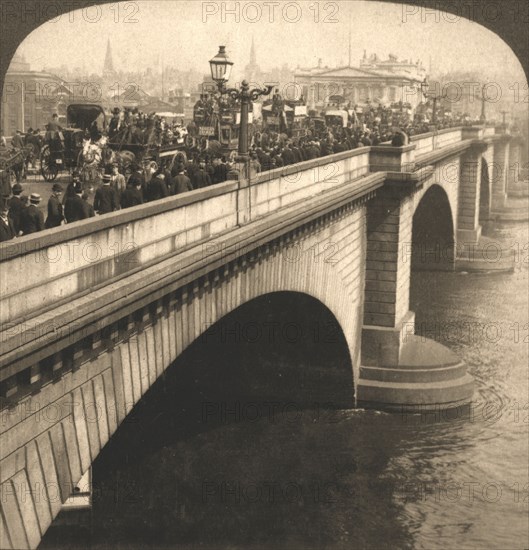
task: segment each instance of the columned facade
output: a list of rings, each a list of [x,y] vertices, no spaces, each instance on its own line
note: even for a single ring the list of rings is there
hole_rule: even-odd
[[[340,96],[353,105],[365,105],[369,102],[376,104],[380,103],[386,105],[396,102],[410,103],[413,109],[423,100],[420,84],[424,81],[426,74],[425,70],[419,62],[413,63],[407,60],[401,62],[394,56],[390,56],[389,60],[383,61],[373,58],[364,58],[358,67],[347,66],[334,68],[322,67],[320,63],[317,67],[304,69],[300,68],[294,74],[295,80],[304,96],[310,109],[321,108],[332,102],[332,96]]]

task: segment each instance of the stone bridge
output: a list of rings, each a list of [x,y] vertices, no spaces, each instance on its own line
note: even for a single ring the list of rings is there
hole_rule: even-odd
[[[487,240],[481,234],[481,224],[503,211],[509,186],[517,183],[510,159],[520,155],[521,142],[495,128],[465,127],[416,136],[409,145],[364,147],[257,175],[251,174],[214,186],[1,244],[0,355],[1,426],[0,447],[0,548],[35,548],[75,486],[143,394],[189,345],[217,321],[255,298],[278,292],[300,293],[312,297],[334,316],[348,346],[352,382],[350,392],[358,406],[395,410],[404,407],[453,407],[471,401],[473,382],[464,365],[451,351],[434,342],[414,337],[414,313],[408,310],[411,269],[435,270],[512,268],[509,254],[491,263]]]

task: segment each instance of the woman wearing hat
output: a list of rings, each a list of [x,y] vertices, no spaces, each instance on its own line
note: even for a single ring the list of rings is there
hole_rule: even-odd
[[[52,194],[48,201],[48,215],[45,224],[46,229],[47,228],[59,227],[64,219],[63,208],[60,198],[63,191],[63,187],[59,183],[55,183],[52,188]]]
[[[29,199],[30,205],[22,210],[20,220],[20,229],[24,235],[25,235],[41,231],[44,229],[44,218],[43,214],[38,207],[41,201],[41,196],[36,193],[32,193]]]

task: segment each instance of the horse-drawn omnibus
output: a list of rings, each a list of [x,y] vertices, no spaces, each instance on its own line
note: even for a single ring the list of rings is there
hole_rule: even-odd
[[[191,150],[205,151],[210,149],[227,154],[237,150],[238,146],[240,129],[240,105],[230,98],[222,98],[218,99],[207,99],[198,101],[193,110],[193,123],[188,126],[188,135],[186,139],[186,146]],[[251,136],[253,129],[253,113],[249,112],[249,135]]]
[[[284,100],[277,95],[273,99],[265,100],[262,108],[263,126],[264,130],[281,134],[285,134],[293,138],[297,138],[302,137],[308,134],[309,124],[309,119],[307,111],[307,107],[303,101],[299,100]]]

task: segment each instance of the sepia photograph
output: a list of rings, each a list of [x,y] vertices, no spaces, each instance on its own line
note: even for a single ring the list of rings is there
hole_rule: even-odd
[[[287,0],[265,1],[139,0],[0,0],[0,550],[529,550],[529,3],[522,0]]]

